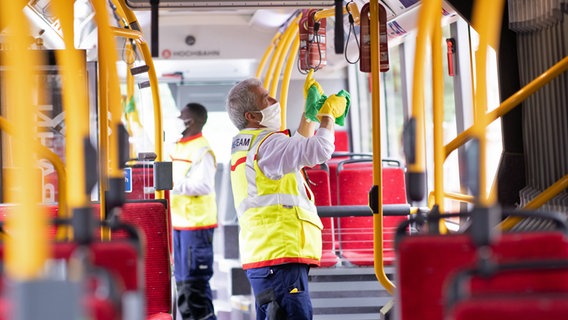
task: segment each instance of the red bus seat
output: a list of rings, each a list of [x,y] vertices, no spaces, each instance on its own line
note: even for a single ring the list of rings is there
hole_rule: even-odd
[[[345,217],[339,218],[338,227],[340,252],[342,257],[355,265],[364,266],[370,266],[374,264],[373,233],[373,216],[366,217]],[[370,158],[369,161],[347,163],[343,166],[340,165],[337,173],[338,185],[338,205],[368,205],[368,194],[373,185],[373,165]],[[406,197],[403,168],[399,167],[383,167],[382,171],[383,189],[383,204],[406,204]],[[408,217],[404,216],[383,216],[383,260],[386,265],[391,265],[394,260],[394,236],[397,226]]]
[[[166,204],[156,200],[145,200],[147,201],[131,202],[125,203],[121,210],[120,220],[126,223],[132,224],[142,231],[144,237],[143,246],[145,249],[143,253],[144,261],[144,272],[147,313],[148,317],[161,313],[168,314],[171,312],[171,270],[169,244],[170,235],[169,224]],[[58,210],[57,206],[47,206],[48,216],[53,217],[57,216]],[[5,221],[9,206],[0,206],[0,218]],[[112,239],[122,239],[127,237],[126,233],[119,231],[112,235]],[[99,205],[95,204],[93,207],[93,213],[99,218]],[[50,237],[55,238],[55,227],[50,227]],[[95,236],[100,236],[100,233],[96,231]],[[115,263],[122,263],[116,259]],[[113,264],[113,259],[108,262]]]
[[[398,314],[401,320],[422,319],[427,320],[444,319],[445,290],[450,277],[464,268],[473,268],[477,261],[477,250],[469,235],[461,234],[457,235],[420,235],[403,237],[398,245],[396,278],[397,286],[397,300],[399,304]],[[560,232],[528,232],[526,233],[508,233],[501,235],[500,239],[491,245],[493,259],[498,263],[511,263],[517,261],[559,259],[568,259],[568,242],[564,234]],[[472,292],[483,290],[489,294],[496,289],[500,292],[515,292],[521,290],[529,291],[564,290],[568,291],[568,272],[561,278],[551,276],[545,281],[541,280],[545,273],[532,274],[538,281],[527,279],[521,280],[518,274],[502,278],[494,282],[498,285],[476,281],[472,282]],[[477,319],[486,319],[482,317]]]
[[[444,319],[451,320],[507,320],[530,319],[563,320],[567,318],[568,312],[568,294],[525,294],[523,295],[500,295],[481,298],[471,299],[458,303],[452,310],[449,316]]]
[[[93,266],[99,267],[107,271],[111,282],[115,289],[98,290],[97,287],[102,285],[96,282],[94,278],[89,281],[89,287],[91,288],[82,299],[82,303],[90,317],[97,320],[117,320],[121,319],[121,312],[122,294],[128,291],[137,291],[142,290],[142,285],[139,281],[140,277],[138,266],[139,253],[135,244],[125,241],[110,241],[108,242],[97,242],[93,243],[88,246],[92,258],[91,262]],[[76,243],[68,242],[56,242],[51,245],[51,259],[69,261],[78,246]],[[8,319],[10,310],[9,301],[2,300],[0,312],[0,319]],[[0,244],[0,259],[4,260],[4,246]],[[101,292],[113,292],[120,295],[101,296]],[[3,282],[0,280],[0,291],[3,291]]]
[[[324,168],[310,168],[305,170],[308,177],[311,189],[314,195],[314,199],[316,206],[331,206],[331,197],[329,185],[329,172]],[[333,218],[327,217],[323,217],[321,220],[324,227],[322,231],[322,255],[320,263],[320,267],[329,267],[334,266],[338,263],[339,259],[335,253],[336,245],[336,238]]]
[[[127,202],[122,208],[120,217],[121,221],[131,224],[139,228],[142,232],[145,238],[144,263],[147,313],[148,317],[160,313],[171,313],[171,271],[170,254],[168,243],[170,235],[170,231],[168,227],[166,204],[155,200],[153,201]],[[121,233],[113,234],[113,238],[119,238],[125,236]],[[96,209],[98,212],[98,205]]]

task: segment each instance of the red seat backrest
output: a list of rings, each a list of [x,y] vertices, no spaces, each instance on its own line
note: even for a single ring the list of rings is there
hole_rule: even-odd
[[[323,168],[310,168],[305,170],[310,182],[311,182],[310,187],[314,195],[314,201],[317,206],[330,206],[331,204],[330,186],[329,179],[329,172]],[[332,266],[337,263],[338,259],[334,252],[337,240],[336,237],[333,218],[327,217],[323,217],[321,220],[324,227],[322,231],[322,258],[319,266],[326,267]]]
[[[170,313],[171,305],[171,265],[170,254],[168,243],[170,235],[170,231],[168,227],[166,205],[158,201],[143,201],[139,202],[126,202],[122,208],[120,219],[137,227],[141,230],[144,236],[145,240],[144,262],[147,314],[150,315],[162,312]],[[118,238],[124,236],[120,234],[113,234],[113,238]]]
[[[340,234],[340,245],[343,256],[356,265],[374,265],[373,248],[373,216],[366,217],[343,217],[339,219],[338,227]],[[368,195],[373,185],[373,162],[369,161],[351,163],[347,163],[337,172],[338,194],[338,205],[368,205]],[[406,197],[403,169],[399,167],[382,167],[383,195],[383,204],[406,204]],[[397,226],[408,217],[404,216],[383,216],[383,252],[385,264],[391,264],[394,258],[394,234]]]
[[[398,246],[397,255],[397,298],[399,302],[399,314],[401,320],[420,319],[429,320],[444,319],[445,288],[450,278],[457,272],[465,268],[472,268],[476,265],[477,251],[469,235],[460,234],[443,236],[429,235],[408,236],[402,239]],[[565,236],[559,232],[533,232],[529,233],[504,233],[496,243],[491,245],[492,257],[498,263],[509,263],[517,261],[559,259],[568,259],[568,242]],[[528,279],[526,273],[522,275],[515,273],[490,282],[485,282],[477,280],[472,283],[472,292],[481,291],[491,293],[496,290],[500,292],[538,291],[568,289],[568,271],[561,278],[542,280],[547,278],[544,272],[534,273]]]
[[[521,294],[519,295],[495,295],[484,298],[477,298],[460,302],[450,311],[449,316],[444,319],[453,320],[507,320],[532,319],[563,320],[567,318],[568,312],[568,294]]]

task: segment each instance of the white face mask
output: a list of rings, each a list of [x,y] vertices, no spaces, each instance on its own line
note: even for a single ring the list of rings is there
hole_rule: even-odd
[[[177,118],[173,125],[173,129],[172,131],[176,133],[181,135],[186,128],[186,126],[183,120]]]
[[[262,115],[262,119],[259,124],[262,125],[272,130],[276,131],[280,130],[281,120],[281,114],[280,105],[278,101],[276,103],[260,111]]]

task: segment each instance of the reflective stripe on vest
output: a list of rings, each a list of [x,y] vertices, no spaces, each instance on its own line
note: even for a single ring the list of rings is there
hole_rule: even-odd
[[[284,206],[298,206],[308,211],[316,212],[316,208],[313,201],[307,200],[314,197],[311,194],[307,197],[301,195],[312,191],[304,189],[304,179],[300,172],[294,173],[289,173],[296,176],[296,187],[297,185],[296,195],[292,194],[277,194],[259,195],[255,178],[259,172],[263,176],[265,175],[259,170],[254,174],[247,172],[246,176],[248,184],[247,191],[248,196],[244,198],[236,208],[238,216],[241,216],[246,210],[257,207],[263,207],[272,204],[280,204]],[[256,163],[256,155],[261,143],[269,136],[274,133],[266,130],[261,130],[253,137],[252,142],[249,146],[249,150],[255,151],[246,153],[245,165],[250,168],[254,168]],[[242,162],[242,158],[238,158],[233,162]],[[239,135],[235,138],[238,139]]]

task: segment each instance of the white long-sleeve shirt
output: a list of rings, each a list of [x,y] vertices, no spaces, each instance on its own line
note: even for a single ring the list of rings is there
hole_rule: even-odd
[[[310,167],[324,162],[330,159],[334,149],[334,134],[330,130],[323,128],[319,128],[314,136],[307,138],[301,135],[297,132],[291,137],[281,134],[274,134],[268,137],[261,145],[258,152],[258,164],[262,172],[269,178],[274,180],[279,179],[285,174],[298,171],[306,166]]]
[[[210,152],[206,152],[204,156],[198,155],[190,160],[192,161],[192,165],[191,169],[186,176],[180,177],[174,177],[174,185],[172,191],[175,194],[179,194],[192,196],[205,195],[212,193],[214,190],[214,182],[216,170],[215,160]]]

